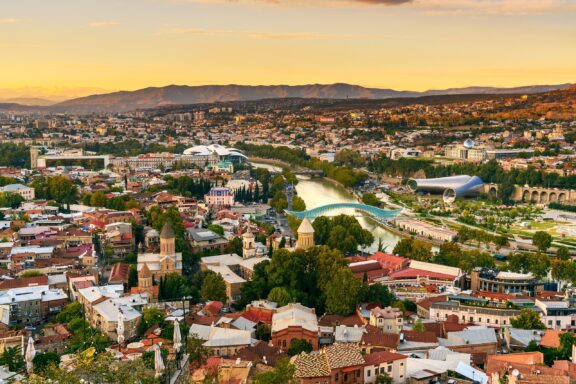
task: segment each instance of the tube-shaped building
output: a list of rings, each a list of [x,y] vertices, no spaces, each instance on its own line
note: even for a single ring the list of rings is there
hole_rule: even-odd
[[[478,176],[459,175],[455,176],[430,179],[410,179],[408,182],[408,187],[414,192],[419,191],[438,194],[443,194],[444,201],[448,203],[452,203],[458,198],[479,193],[483,186],[483,182]]]

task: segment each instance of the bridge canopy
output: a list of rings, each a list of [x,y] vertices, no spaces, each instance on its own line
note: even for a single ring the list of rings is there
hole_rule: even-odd
[[[286,214],[292,215],[300,219],[308,218],[313,219],[317,217],[325,215],[329,211],[344,209],[353,209],[362,211],[373,217],[381,219],[388,219],[396,217],[402,210],[386,210],[374,206],[358,203],[333,203],[300,212],[286,210]]]

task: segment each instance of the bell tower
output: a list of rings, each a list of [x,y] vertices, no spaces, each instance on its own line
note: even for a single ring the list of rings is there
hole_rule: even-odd
[[[255,238],[254,234],[250,231],[248,231],[243,234],[242,238],[243,242],[243,258],[246,259],[254,257],[256,252],[255,245]]]
[[[166,221],[162,230],[160,237],[160,254],[163,256],[171,256],[175,254],[175,235],[171,225],[170,221]]]

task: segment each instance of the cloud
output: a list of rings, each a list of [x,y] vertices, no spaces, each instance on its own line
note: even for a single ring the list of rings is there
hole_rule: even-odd
[[[299,7],[321,7],[325,8],[346,7],[373,7],[383,6],[382,8],[398,6],[404,8],[416,10],[428,15],[463,15],[467,14],[486,15],[515,15],[538,14],[550,12],[576,12],[576,5],[574,0],[170,0],[180,2],[190,2],[242,4]]]
[[[14,24],[19,22],[20,21],[19,19],[11,18],[3,18],[5,19],[0,19],[0,24]]]
[[[433,15],[516,15],[539,14],[553,12],[576,11],[576,5],[570,0],[466,0],[417,0],[414,5],[418,8],[422,9],[426,14]]]
[[[100,28],[111,27],[119,25],[119,23],[118,22],[110,21],[100,21],[96,22],[92,22],[88,24],[90,26],[88,27],[96,28]]]

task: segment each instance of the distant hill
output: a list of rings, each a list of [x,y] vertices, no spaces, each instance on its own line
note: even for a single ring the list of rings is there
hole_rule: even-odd
[[[154,87],[131,91],[124,91],[84,97],[70,100],[53,105],[50,110],[58,112],[88,113],[93,112],[124,112],[139,109],[154,108],[169,105],[179,105],[235,101],[244,101],[287,98],[322,99],[376,99],[407,98],[427,96],[445,95],[486,94],[531,94],[566,88],[571,84],[531,86],[512,88],[475,87],[434,90],[424,92],[398,91],[390,89],[368,88],[355,85],[338,83],[326,85],[317,84],[296,86],[279,85],[267,86],[222,85],[194,86],[182,86],[172,85],[164,87]]]
[[[40,98],[8,98],[6,99],[0,99],[0,103],[13,104],[17,104],[25,106],[49,106],[54,104],[57,102],[49,100]]]

